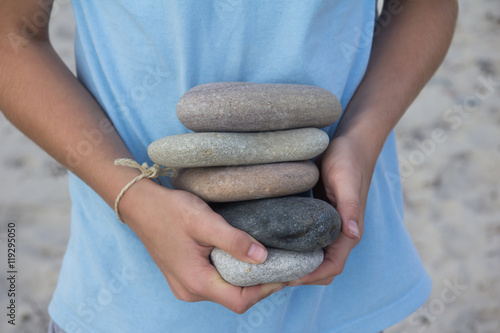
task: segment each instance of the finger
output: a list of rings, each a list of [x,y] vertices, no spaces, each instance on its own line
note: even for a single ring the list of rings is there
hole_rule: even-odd
[[[273,293],[283,289],[284,285],[283,283],[264,284],[248,287],[240,287],[234,286],[228,283],[221,277],[213,266],[206,268],[203,273],[206,277],[200,291],[207,299],[222,305],[227,308],[239,314],[243,313],[258,302],[267,297]]]
[[[264,262],[267,257],[267,251],[265,247],[247,233],[231,226],[217,213],[213,212],[204,216],[204,220],[197,226],[194,237],[205,245],[215,246],[223,250],[239,260],[254,264]]]
[[[354,239],[360,239],[362,232],[362,214],[360,198],[362,180],[362,176],[360,174],[359,177],[354,176],[348,177],[339,177],[335,179],[331,187],[333,192],[333,198],[335,202],[336,208],[341,217],[343,234],[348,237]]]
[[[340,274],[343,270],[348,257],[351,251],[359,242],[359,240],[350,238],[341,233],[338,240],[326,248],[323,262],[315,271],[301,278],[288,283],[287,283],[288,286],[305,285],[315,284],[316,285],[327,285],[331,283],[335,277]]]

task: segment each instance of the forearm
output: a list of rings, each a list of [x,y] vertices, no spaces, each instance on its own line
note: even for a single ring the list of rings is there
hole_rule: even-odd
[[[362,81],[346,109],[337,129],[336,136],[349,136],[359,142],[365,148],[363,153],[368,154],[371,160],[375,162],[389,133],[394,127],[406,110],[435,71],[444,57],[451,41],[457,14],[458,6],[455,0],[432,1],[428,0],[402,1],[401,6],[389,13],[391,21],[384,27],[380,28],[380,32],[374,39],[369,62],[365,75]]]
[[[122,187],[136,175],[137,171],[126,168],[118,168],[113,165],[114,159],[131,155],[102,109],[89,93],[66,67],[52,48],[47,38],[42,35],[32,39],[23,47],[18,48],[17,53],[5,35],[13,32],[22,35],[15,25],[3,25],[1,28],[0,51],[2,55],[0,65],[0,109],[11,122],[58,161],[73,172],[88,184],[111,205]],[[83,155],[75,156],[75,152],[84,149]]]

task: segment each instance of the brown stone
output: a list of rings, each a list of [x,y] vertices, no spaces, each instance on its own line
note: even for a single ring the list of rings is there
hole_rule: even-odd
[[[172,184],[178,189],[186,190],[197,195],[206,201],[215,202],[224,202],[248,200],[284,196],[300,193],[311,189],[319,179],[319,172],[315,164],[310,161],[266,164],[246,166],[228,167],[193,168],[181,169],[176,177],[172,178]]]

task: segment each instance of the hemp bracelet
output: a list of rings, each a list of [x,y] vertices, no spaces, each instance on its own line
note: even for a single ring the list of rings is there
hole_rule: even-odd
[[[136,177],[125,186],[121,191],[117,197],[115,201],[114,209],[118,220],[124,224],[126,224],[122,219],[118,207],[119,203],[122,197],[129,188],[134,184],[140,180],[145,178],[152,179],[157,179],[159,184],[162,185],[159,177],[162,176],[174,177],[177,173],[176,169],[170,168],[163,168],[156,164],[150,167],[149,168],[146,162],[141,165],[134,160],[126,158],[121,158],[114,161],[114,165],[120,166],[124,166],[141,170],[141,174]]]

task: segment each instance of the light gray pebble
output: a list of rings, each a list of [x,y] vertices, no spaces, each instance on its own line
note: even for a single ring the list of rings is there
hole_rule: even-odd
[[[219,248],[214,248],[210,255],[212,262],[223,279],[231,284],[242,287],[256,285],[264,283],[275,283],[292,281],[302,277],[314,271],[322,262],[324,258],[324,251],[320,250],[313,252],[300,253],[299,252],[268,248],[268,255],[266,261],[261,264],[251,264],[238,260]]]

